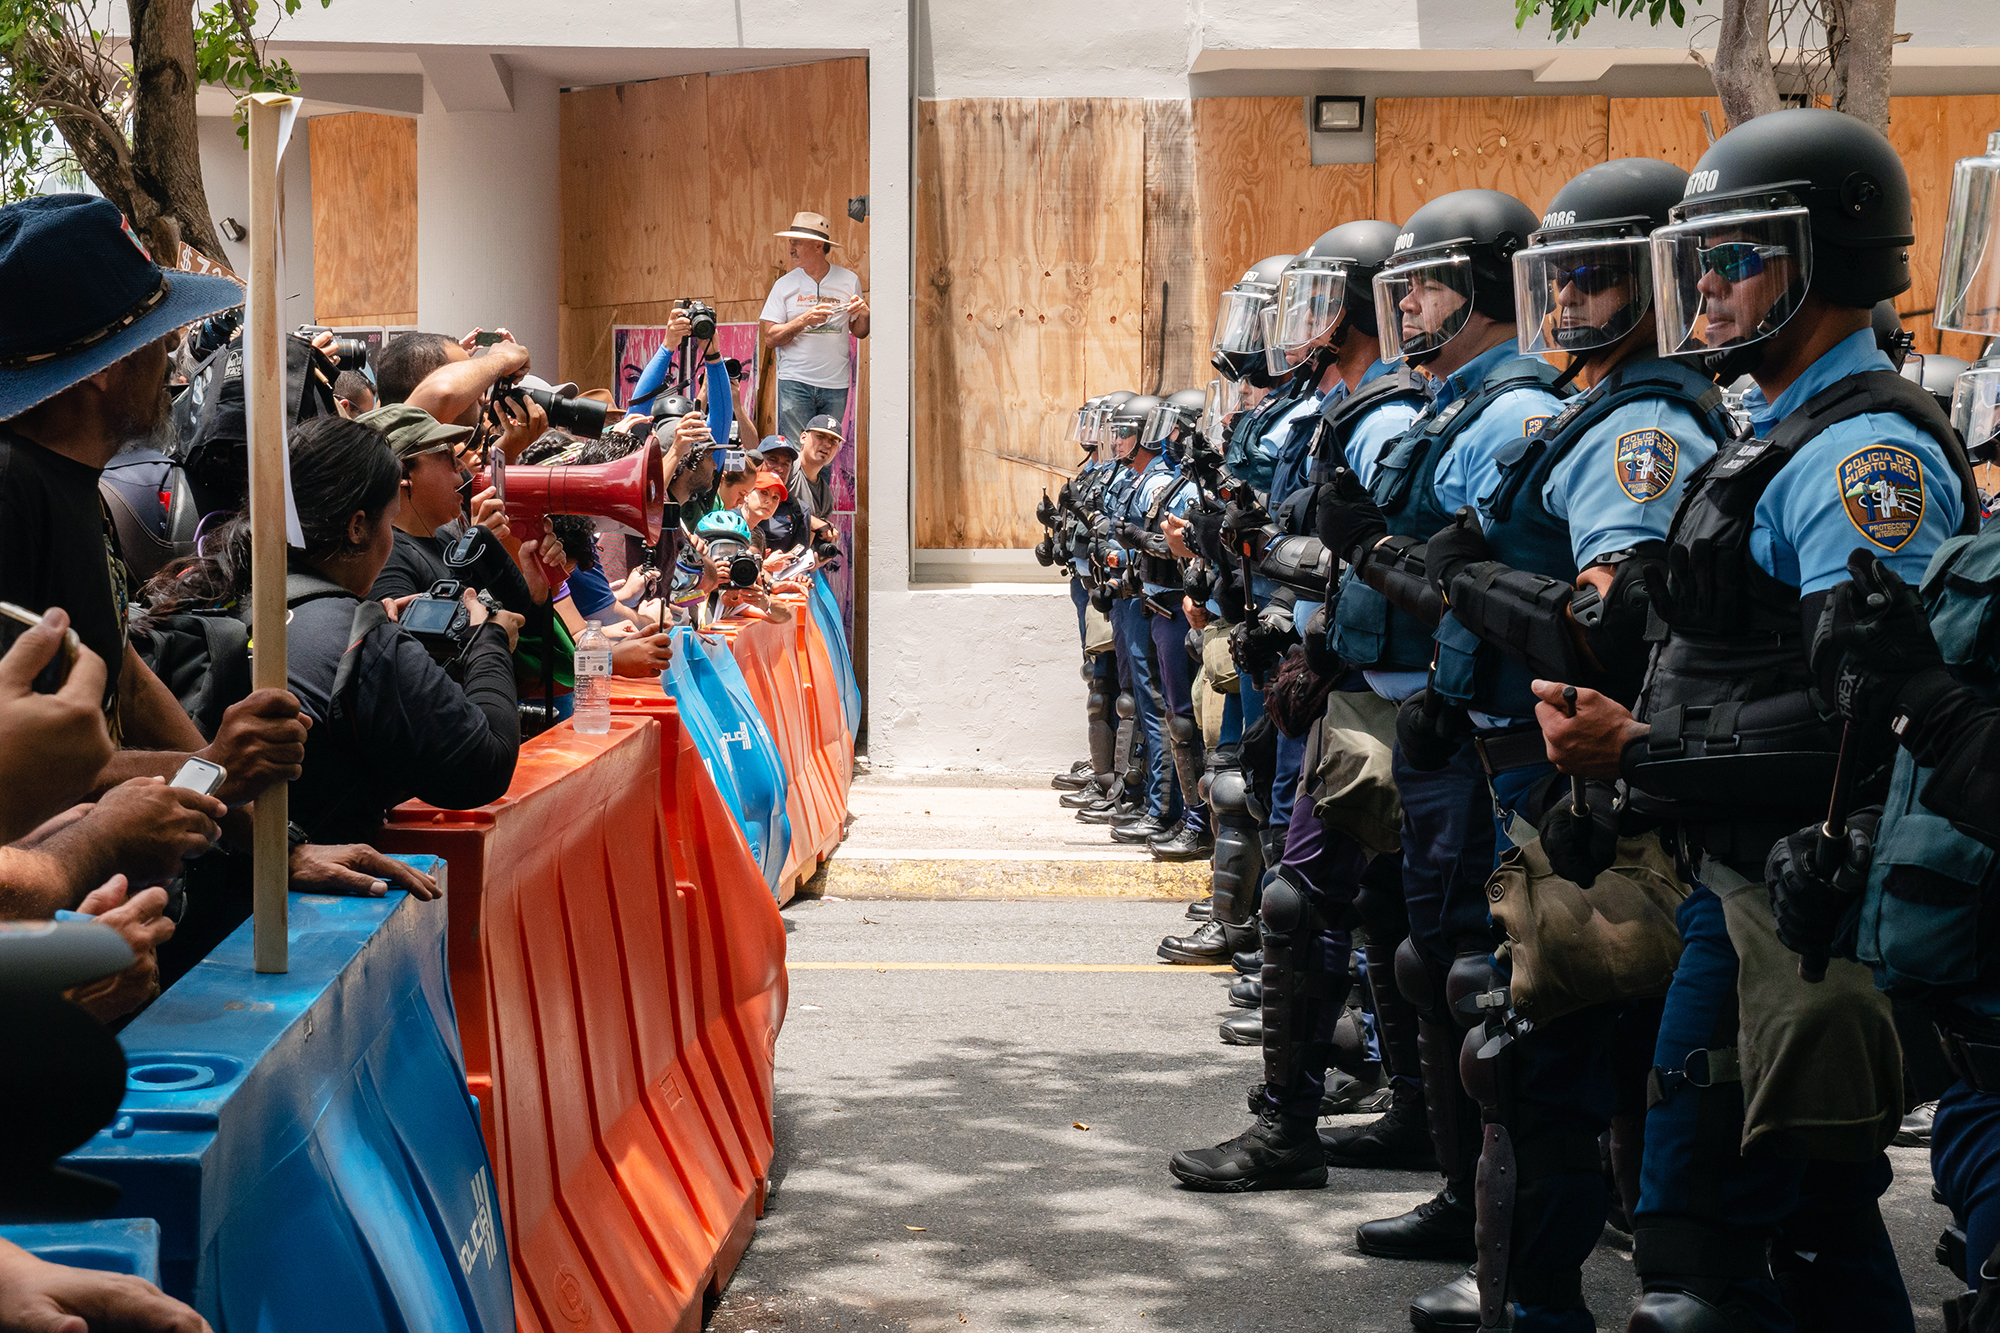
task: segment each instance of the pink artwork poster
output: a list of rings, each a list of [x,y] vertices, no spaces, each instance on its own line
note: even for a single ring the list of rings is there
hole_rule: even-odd
[[[614,326],[612,331],[614,348],[614,378],[612,388],[615,405],[622,409],[629,407],[634,387],[657,351],[664,345],[667,331],[664,326]]]
[[[745,378],[734,385],[736,393],[734,410],[739,424],[739,438],[746,449],[757,443],[754,412],[757,400],[759,327],[755,322],[719,324],[717,330],[717,346],[723,358],[740,361]]]

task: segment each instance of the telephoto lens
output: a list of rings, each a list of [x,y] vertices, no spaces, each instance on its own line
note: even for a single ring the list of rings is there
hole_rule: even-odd
[[[690,321],[690,333],[695,339],[705,342],[711,341],[715,338],[717,329],[717,313],[711,305],[695,300],[689,300],[683,303],[682,309]]]
[[[595,439],[602,435],[612,407],[596,399],[565,397],[553,391],[522,387],[518,391],[542,407],[551,426],[581,437]]]
[[[336,360],[342,370],[363,371],[367,365],[367,344],[361,339],[335,337],[324,351]]]

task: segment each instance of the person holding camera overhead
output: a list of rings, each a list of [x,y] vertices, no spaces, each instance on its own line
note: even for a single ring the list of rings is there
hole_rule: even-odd
[[[828,220],[815,212],[798,212],[787,230],[775,234],[788,240],[788,251],[794,267],[773,285],[759,317],[762,341],[776,350],[778,433],[795,442],[812,419],[823,414],[839,421],[844,417],[852,374],[848,337],[867,338],[871,317],[856,274],[829,261],[833,246]]]
[[[291,475],[305,547],[292,552],[288,580],[288,683],[312,720],[300,776],[290,784],[290,820],[316,842],[367,842],[377,835],[387,810],[412,796],[447,809],[471,809],[500,797],[511,781],[521,739],[511,652],[524,618],[491,606],[468,589],[456,605],[412,596],[379,601],[369,596],[395,547],[406,477],[387,436],[364,422],[327,416],[305,423],[290,434]],[[247,518],[238,515],[203,544],[207,553],[147,587],[151,605],[248,603],[250,527]]]

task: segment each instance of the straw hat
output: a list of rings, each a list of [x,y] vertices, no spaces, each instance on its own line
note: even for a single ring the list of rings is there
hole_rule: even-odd
[[[817,213],[806,211],[796,213],[788,229],[774,234],[779,237],[821,241],[831,247],[838,247],[839,243],[830,236],[830,224],[827,218]]]

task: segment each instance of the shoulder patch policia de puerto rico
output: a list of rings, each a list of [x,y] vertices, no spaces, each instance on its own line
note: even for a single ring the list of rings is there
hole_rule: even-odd
[[[1926,502],[1921,461],[1914,454],[1902,448],[1888,445],[1873,445],[1855,452],[1838,465],[1838,483],[1845,511],[1857,530],[1879,547],[1892,552],[1901,549],[1922,525]]]
[[[1633,501],[1643,504],[1664,493],[1672,484],[1677,468],[1679,447],[1670,434],[1655,427],[1628,432],[1617,439],[1614,457],[1615,474],[1620,488]]]

